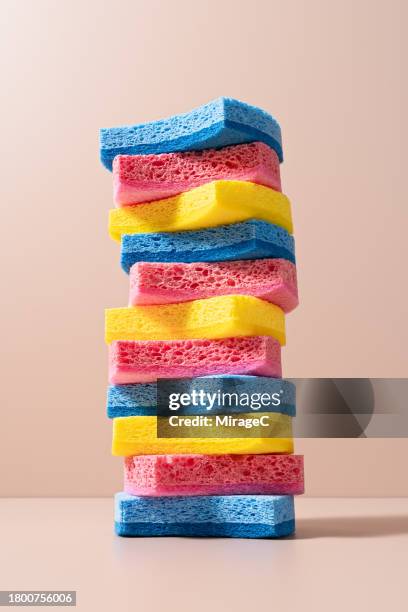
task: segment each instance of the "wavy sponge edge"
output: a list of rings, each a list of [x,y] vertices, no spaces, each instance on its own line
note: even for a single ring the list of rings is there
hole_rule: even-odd
[[[281,258],[295,263],[295,251],[294,238],[284,229],[276,225],[261,221],[252,219],[244,222],[204,229],[196,231],[187,231],[167,233],[150,233],[123,235],[121,246],[121,265],[124,271],[128,273],[131,266],[139,261],[173,262],[207,262],[270,258]]]
[[[230,295],[174,304],[139,306],[107,309],[105,320],[105,339],[108,344],[115,340],[157,340],[212,339],[245,336],[271,336],[277,339],[281,345],[285,345],[285,318],[282,309],[273,304],[252,296]]]
[[[111,210],[109,216],[109,233],[112,239],[120,241],[122,235],[155,232],[173,232],[200,229],[245,221],[254,218],[278,225],[292,233],[293,227],[289,199],[283,194],[264,186],[242,181],[214,181],[170,198]]]
[[[257,141],[263,142],[275,150],[280,161],[283,161],[281,130],[279,124],[271,115],[259,108],[232,98],[220,97],[189,112],[163,119],[142,124],[100,129],[100,159],[105,167],[111,171],[113,159],[116,155],[141,154],[154,154],[215,148]]]
[[[157,340],[147,341],[113,341],[109,347],[109,383],[114,384],[142,383],[155,381],[159,378],[179,378],[228,374],[257,374],[262,376],[281,377],[281,348],[278,341],[268,336],[256,336],[254,337],[232,337],[220,339],[202,339],[161,341]]]
[[[218,296],[236,294],[254,296],[277,305],[286,313],[294,309],[298,304],[297,278],[295,265],[285,259],[263,259],[222,262],[200,263],[167,263],[145,262],[136,263],[130,271],[129,305],[176,303]]]
[[[256,143],[236,145],[217,150],[213,149],[198,151],[158,154],[160,155],[119,155],[114,159],[113,166],[114,201],[119,206],[131,205],[159,199],[167,198],[192,189],[215,180],[235,180],[248,181],[270,187],[275,190],[281,191],[280,171],[279,160],[274,150],[263,143]]]

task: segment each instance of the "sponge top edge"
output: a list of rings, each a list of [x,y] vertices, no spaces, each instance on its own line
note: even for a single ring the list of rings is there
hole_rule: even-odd
[[[113,159],[117,154],[150,154],[179,151],[200,150],[207,148],[218,148],[234,144],[241,144],[258,140],[267,144],[277,152],[280,161],[282,161],[281,131],[278,122],[264,110],[232,98],[220,97],[191,111],[162,119],[145,123],[100,129],[100,147],[101,161],[110,170]]]
[[[173,115],[165,118],[137,124],[126,124],[121,126],[100,128],[100,132],[101,136],[116,131],[134,129],[139,129],[154,126],[159,127],[168,123],[168,122],[181,123],[186,119],[197,120],[202,128],[209,124],[215,119],[221,119],[224,113],[228,114],[230,119],[234,118],[241,121],[247,119],[247,112],[256,113],[260,120],[263,119],[267,128],[275,127],[274,135],[281,135],[281,130],[278,121],[271,115],[261,108],[233,98],[221,96],[190,111]],[[101,147],[106,145],[101,142]]]
[[[146,122],[135,124],[125,124],[121,126],[105,127],[100,129],[101,136],[104,134],[115,131],[126,130],[134,128],[140,129],[153,126],[161,127],[171,121],[175,123],[182,122],[186,119],[197,119],[203,127],[210,122],[210,119],[217,118],[221,118],[223,114],[226,104],[227,106],[232,102],[241,104],[245,104],[231,98],[220,97],[189,111],[180,113],[163,118]]]

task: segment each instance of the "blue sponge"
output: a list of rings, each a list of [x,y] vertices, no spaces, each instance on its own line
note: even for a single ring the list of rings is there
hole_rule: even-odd
[[[134,384],[114,385],[108,386],[107,399],[107,414],[108,418],[124,417],[131,416],[148,416],[157,414],[157,388],[156,383],[147,383],[145,384]]]
[[[283,160],[280,126],[274,118],[261,109],[233,99],[221,97],[190,112],[173,116],[169,118],[138,125],[100,129],[100,157],[104,166],[111,170],[114,157],[120,154],[154,154],[215,148],[257,141],[264,142],[276,151],[280,161]]]
[[[208,412],[205,404],[181,406],[177,413],[183,415],[206,414],[245,413],[254,411],[271,412],[278,412],[292,417],[296,416],[296,388],[294,384],[286,380],[267,377],[244,375],[225,375],[221,376],[198,377],[191,379],[166,380],[159,382],[159,394],[157,394],[157,383],[117,385],[109,385],[107,397],[107,417],[112,418],[130,416],[152,416],[158,413],[168,417],[168,394],[174,392],[191,394],[193,390],[217,394],[216,401]],[[252,396],[266,393],[270,396],[275,393],[279,398],[279,404],[252,408],[247,405],[233,405],[227,408],[219,403],[218,392],[223,393],[238,393],[242,398],[244,393]],[[157,395],[163,399],[157,408]],[[165,392],[161,394],[161,383]]]
[[[187,536],[212,537],[259,538],[272,538],[290,535],[295,531],[294,496],[247,495],[211,496],[144,497],[118,493],[115,497],[115,532],[121,536]]]
[[[121,246],[121,265],[125,272],[129,273],[130,267],[135,263],[140,261],[155,262],[207,262],[270,258],[281,258],[295,263],[295,249],[293,236],[281,227],[262,221],[253,219],[245,222],[193,231],[123,235]]]

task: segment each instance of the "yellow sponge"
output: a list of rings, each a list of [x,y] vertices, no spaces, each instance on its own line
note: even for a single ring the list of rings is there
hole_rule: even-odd
[[[109,232],[113,239],[120,241],[122,234],[132,234],[156,232],[172,232],[187,230],[194,230],[245,221],[251,219],[260,219],[281,226],[291,233],[293,229],[289,199],[285,195],[270,188],[249,182],[239,181],[224,181],[220,180],[209,183],[173,197],[152,202],[119,208],[110,211]]]
[[[277,339],[281,345],[285,344],[285,320],[283,311],[278,306],[252,296],[230,295],[173,304],[153,305],[106,309],[105,336],[107,343],[117,340],[158,340],[213,339],[242,336],[271,336]]]
[[[217,427],[217,438],[204,437],[198,438],[187,437],[183,438],[157,437],[157,416],[142,416],[118,417],[113,420],[113,435],[112,454],[121,456],[138,455],[182,454],[254,454],[277,453],[293,453],[293,444],[291,422],[291,417],[278,413],[252,413],[250,414],[233,414],[232,417],[247,418],[261,417],[267,414],[272,421],[273,430],[277,436],[286,435],[287,437],[240,438],[226,437],[220,437],[224,435],[233,435],[234,427]],[[242,435],[242,427],[234,428]]]

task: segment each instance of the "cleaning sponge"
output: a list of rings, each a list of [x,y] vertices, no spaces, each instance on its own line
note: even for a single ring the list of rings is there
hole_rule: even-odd
[[[224,393],[237,393],[241,399],[244,394],[251,395],[255,392],[258,397],[267,394],[271,398],[279,397],[279,404],[272,402],[268,404],[263,398],[262,405],[262,411],[273,411],[292,416],[296,415],[296,390],[295,385],[287,380],[265,376],[237,375],[219,375],[169,380],[165,381],[170,394],[174,385],[174,392],[187,392],[191,398],[194,391],[209,394],[215,399],[211,408],[211,414],[241,413],[248,410],[248,405],[244,402],[229,403],[226,409],[222,400]],[[155,415],[158,411],[157,406],[158,396],[156,383],[145,383],[143,384],[132,384],[110,385],[107,394],[107,417],[112,418],[123,416],[144,416]],[[197,405],[182,406],[178,412],[182,414],[208,414],[208,403],[202,402]],[[260,409],[259,403],[255,408],[253,401],[250,406],[254,409]],[[252,338],[245,338],[241,339],[249,342]],[[228,341],[214,341],[215,344]],[[264,339],[271,342],[273,339]]]
[[[117,340],[164,340],[210,338],[214,339],[238,336],[248,336],[267,335],[276,338],[281,345],[285,344],[285,322],[283,310],[277,306],[252,296],[229,295],[175,304],[170,304],[106,309],[105,339],[107,343]]]
[[[258,142],[248,144],[236,145],[217,150],[211,150],[151,155],[119,155],[114,159],[113,166],[114,200],[120,206],[166,198],[218,179],[249,181],[267,186],[281,192],[279,160],[275,151],[263,143]]]
[[[138,125],[100,129],[100,158],[105,167],[110,170],[115,156],[121,154],[156,154],[169,152],[199,150],[257,141],[263,142],[276,151],[280,161],[283,159],[280,127],[276,120],[261,109],[230,98],[221,97],[190,112],[173,116],[169,118]]]
[[[254,218],[279,225],[291,233],[293,229],[289,199],[283,194],[266,187],[249,182],[237,181],[214,181],[184,193],[165,199],[111,210],[109,218],[109,233],[112,238],[119,241],[123,234],[131,234],[155,232],[170,232],[199,229],[234,223]]]
[[[281,349],[278,341],[273,338],[265,336],[235,337],[209,340],[205,339],[162,341],[113,341],[109,348],[109,383],[119,385],[133,383],[153,382],[159,378],[176,378],[226,374],[256,374],[273,377],[281,377]]]
[[[177,303],[216,296],[235,294],[255,296],[279,306],[285,312],[289,312],[297,306],[298,302],[296,267],[291,262],[281,259],[263,259],[253,261],[249,260],[206,263],[155,263],[143,262],[137,263],[130,269],[129,305]]]
[[[283,453],[288,454],[293,452],[292,425],[291,417],[277,413],[252,413],[237,415],[236,420],[259,419],[265,415],[266,421],[251,428],[247,428],[235,423],[223,425],[216,422],[217,416],[212,418],[207,429],[202,428],[193,430],[185,424],[171,425],[167,417],[141,416],[120,417],[113,419],[113,430],[112,451],[113,455],[126,456],[137,455],[184,454],[250,454]],[[201,437],[190,437],[194,432],[206,434]],[[177,427],[180,437],[170,437]],[[265,437],[260,437],[259,431],[265,431]],[[158,437],[158,428],[160,432],[162,437]],[[235,434],[238,437],[229,437]]]
[[[144,455],[126,457],[124,461],[124,491],[132,495],[151,496],[196,495],[236,495],[243,494],[292,495],[304,493],[303,456],[297,455],[247,455]]]
[[[294,501],[292,496],[250,495],[228,496],[150,497],[132,496],[125,493],[118,493],[115,497],[115,530],[119,536],[175,536],[206,537],[265,538],[283,537],[292,534],[295,529]]]
[[[197,231],[189,231],[166,233],[155,233],[123,235],[121,249],[121,265],[125,272],[129,272],[130,266],[139,261],[176,262],[203,262],[269,258],[281,258],[295,263],[295,250],[293,237],[284,229],[276,225],[261,221],[252,219],[245,222],[205,229]]]

